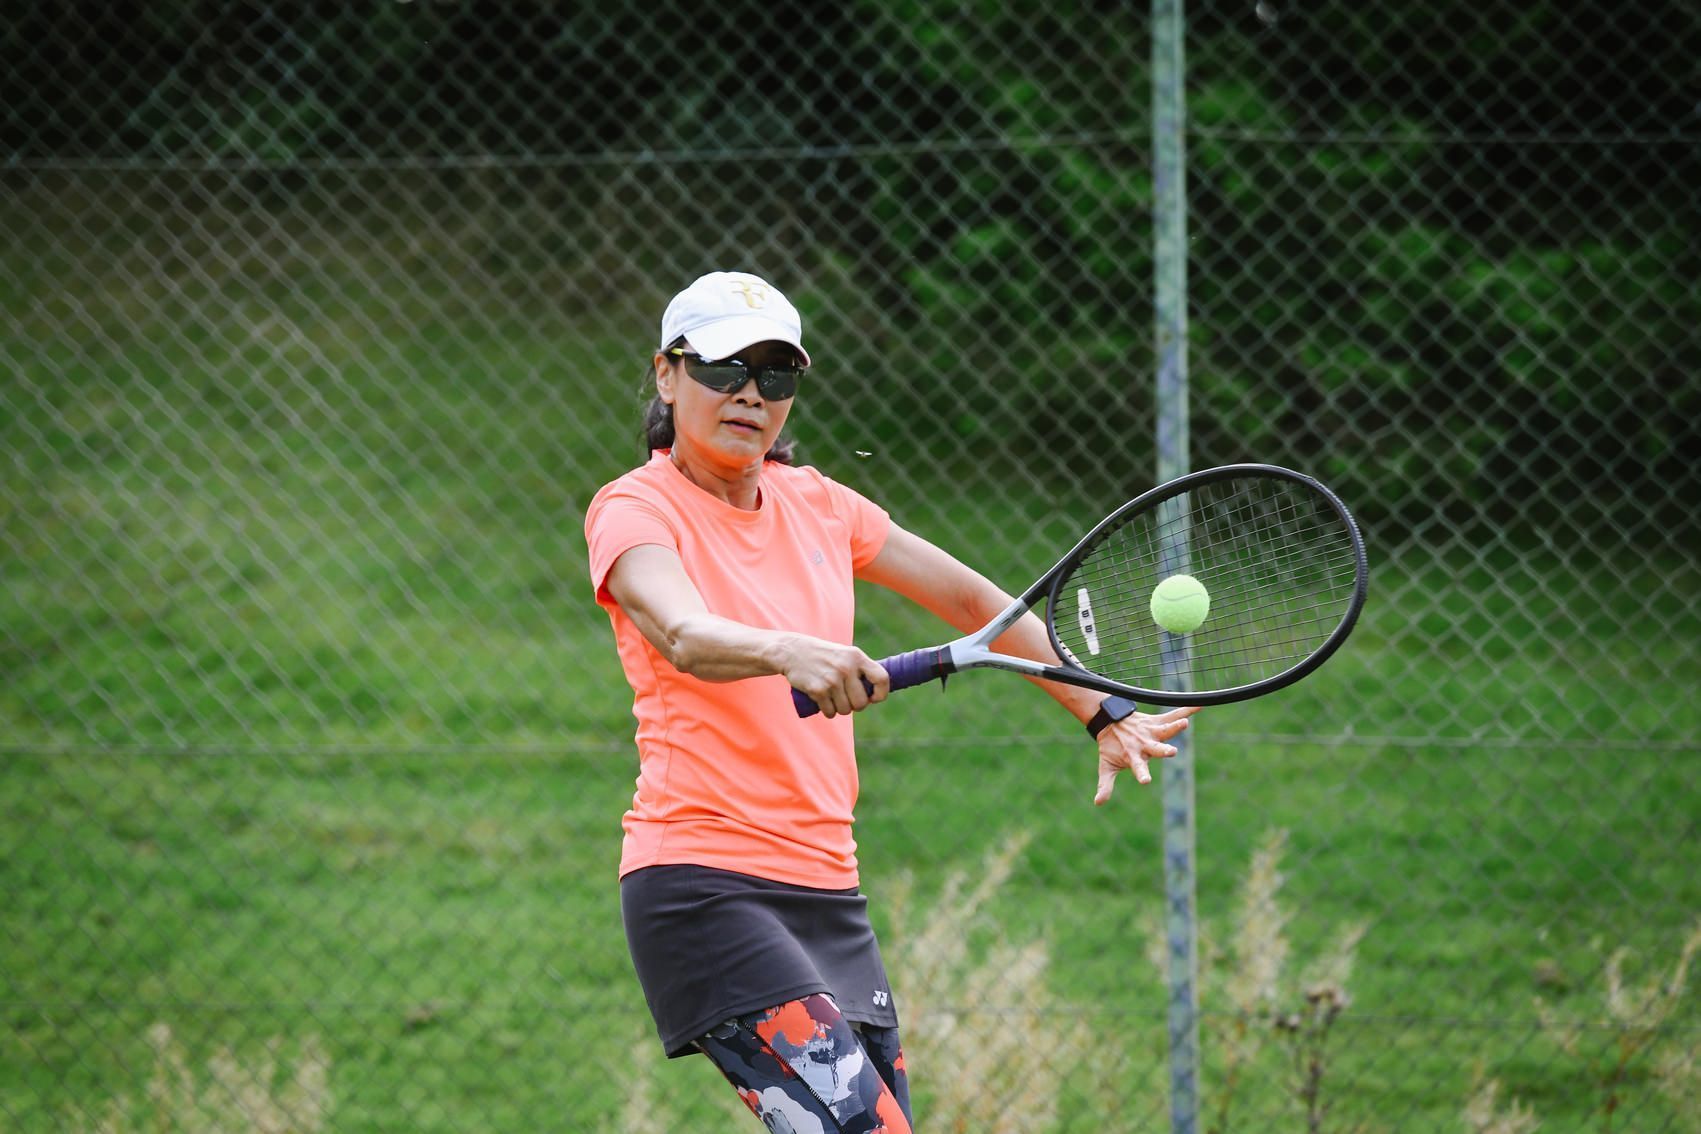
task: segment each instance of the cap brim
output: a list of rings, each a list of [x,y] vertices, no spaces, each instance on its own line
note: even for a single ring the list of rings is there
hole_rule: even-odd
[[[757,315],[745,315],[722,319],[688,331],[685,335],[693,350],[707,359],[716,360],[727,358],[756,343],[768,341],[777,341],[786,343],[798,351],[806,365],[810,364],[808,353],[798,340],[799,336],[785,324]]]

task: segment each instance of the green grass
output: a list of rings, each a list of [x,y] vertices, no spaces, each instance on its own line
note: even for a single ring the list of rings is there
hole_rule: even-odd
[[[2,961],[12,985],[0,1050],[0,1099],[24,1129],[139,1080],[147,1025],[165,1019],[194,1051],[276,1035],[322,1034],[332,1056],[337,1130],[392,1129],[412,1091],[423,1100],[403,1124],[426,1130],[582,1115],[565,1128],[597,1128],[619,1109],[617,1074],[645,1016],[624,958],[613,879],[629,761],[615,753],[288,755],[242,750],[183,758],[87,754],[8,755],[0,779],[9,916]],[[1692,869],[1658,850],[1681,845],[1693,821],[1693,784],[1675,768],[1635,766],[1608,797],[1581,799],[1576,770],[1530,753],[1462,773],[1456,753],[1216,745],[1201,729],[1201,908],[1219,941],[1252,842],[1270,825],[1292,830],[1287,893],[1297,954],[1307,957],[1346,922],[1369,917],[1337,1066],[1340,1113],[1377,1117],[1394,1105],[1438,1123],[1462,1103],[1470,1064],[1482,1059],[1555,1119],[1580,1120],[1590,1086],[1532,1026],[1531,996],[1586,1006],[1604,946],[1628,943],[1664,966],[1701,899]],[[1054,987],[1094,1027],[1151,1050],[1161,1043],[1162,987],[1144,959],[1139,922],[1161,899],[1157,797],[1124,785],[1113,808],[1091,810],[1087,752],[1065,738],[1024,748],[876,749],[865,763],[864,845],[868,889],[878,898],[897,872],[971,863],[1002,830],[1028,828],[1036,836],[995,913],[1014,936],[1043,935],[1054,949]],[[1558,962],[1570,991],[1537,980],[1541,961]],[[1449,779],[1457,792],[1419,787]]]
[[[402,236],[378,234],[358,252],[294,248],[305,275],[202,277],[185,258],[171,300],[152,310],[100,255],[126,246],[116,224],[54,274],[83,280],[89,294],[9,295],[0,430],[7,461],[0,581],[0,1112],[16,1130],[51,1129],[70,1112],[146,1088],[149,1025],[165,1021],[196,1064],[226,1043],[252,1051],[269,1036],[321,1035],[332,1062],[333,1130],[613,1129],[647,1017],[625,955],[613,877],[634,768],[627,692],[584,576],[581,507],[630,457],[631,350],[649,328],[628,314],[578,325],[514,303],[513,289],[375,292],[368,259],[402,262]],[[1288,829],[1287,889],[1297,966],[1351,921],[1369,920],[1327,1080],[1338,1129],[1454,1130],[1478,1061],[1558,1129],[1598,1129],[1596,1080],[1535,1027],[1534,996],[1598,1016],[1599,968],[1612,947],[1631,945],[1644,974],[1669,963],[1701,904],[1695,859],[1698,581],[1693,563],[1556,549],[1431,554],[1385,537],[1364,624],[1336,661],[1284,695],[1202,714],[1196,734],[1200,908],[1210,936],[1227,939],[1235,887],[1266,830]],[[1092,809],[1092,749],[1040,694],[1001,674],[973,673],[865,716],[859,838],[882,933],[895,934],[881,900],[903,871],[927,880],[973,863],[1015,829],[1034,835],[993,913],[1010,937],[1050,942],[1053,985],[1106,1060],[1134,1059],[1114,1113],[1072,1072],[1066,1130],[1160,1123],[1165,990],[1145,958],[1145,924],[1162,902],[1161,797],[1125,781],[1111,807]],[[1086,493],[1058,501],[1005,477],[983,491],[942,480],[899,484],[889,456],[862,461],[823,445],[814,459],[1011,587],[1036,574],[1104,504]],[[696,1059],[657,1068],[658,1090],[695,1130],[717,1128],[719,1081]],[[863,595],[858,637],[874,653],[913,647],[939,631],[890,595]],[[1265,1069],[1240,1102],[1243,1129],[1295,1129],[1275,1067]],[[1672,1115],[1641,1067],[1617,1129],[1666,1129]],[[1203,1032],[1214,1067],[1228,1018],[1213,991]],[[1671,1040],[1691,1045],[1701,1016],[1691,995]],[[921,1103],[948,1068],[913,1067]],[[1603,720],[1624,728],[1625,744],[1602,745]]]

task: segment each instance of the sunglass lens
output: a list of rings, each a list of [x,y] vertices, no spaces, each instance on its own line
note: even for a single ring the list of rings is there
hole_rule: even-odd
[[[686,366],[690,376],[704,386],[722,393],[734,391],[748,382],[749,372],[742,364],[710,363],[687,359]]]
[[[802,369],[798,367],[771,367],[759,372],[758,389],[763,398],[773,400],[789,399],[795,395]]]
[[[730,393],[741,389],[750,378],[752,371],[741,362],[733,361],[712,363],[686,357],[686,370],[692,378],[701,384],[720,393]],[[760,397],[771,400],[783,400],[793,397],[804,368],[799,366],[771,366],[754,368]]]

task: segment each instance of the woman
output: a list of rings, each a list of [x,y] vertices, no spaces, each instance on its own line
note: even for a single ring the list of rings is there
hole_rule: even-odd
[[[886,698],[888,675],[851,640],[854,578],[877,583],[912,599],[964,633],[980,627],[1011,600],[995,586],[932,543],[892,523],[882,508],[808,467],[793,467],[781,432],[809,363],[796,310],[776,288],[752,274],[718,272],[700,277],[668,304],[652,366],[656,394],[645,415],[651,460],[601,489],[587,511],[586,530],[597,600],[610,614],[623,667],[634,690],[640,769],[620,866],[623,915],[634,965],[668,1054],[707,1053],[769,1128],[898,1134],[912,1129],[896,1010],[858,882],[852,823],[857,781],[850,715]],[[1149,783],[1147,761],[1166,756],[1194,708],[1142,715],[1128,702],[1049,682],[1036,682],[1098,737],[1098,804],[1109,799],[1119,770]],[[998,649],[1055,662],[1043,622],[1031,615],[997,642]],[[790,689],[803,690],[823,708],[819,718],[798,719]]]

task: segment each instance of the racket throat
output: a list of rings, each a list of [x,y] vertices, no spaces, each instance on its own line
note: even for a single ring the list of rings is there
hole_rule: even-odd
[[[929,662],[932,672],[943,688],[947,683],[949,676],[957,672],[959,668],[951,643],[926,652],[934,655]]]
[[[939,647],[933,665],[942,689],[946,686],[949,676],[958,671],[958,667],[950,645]]]

